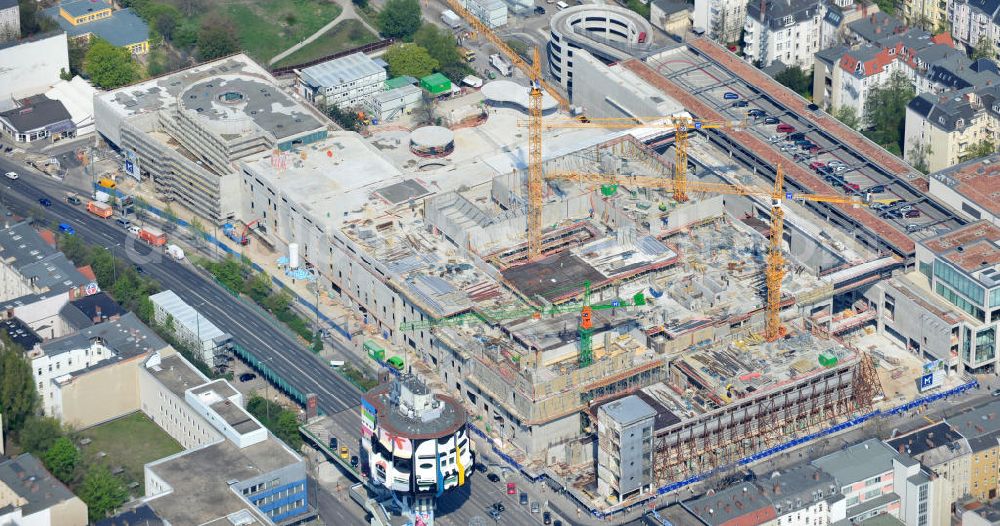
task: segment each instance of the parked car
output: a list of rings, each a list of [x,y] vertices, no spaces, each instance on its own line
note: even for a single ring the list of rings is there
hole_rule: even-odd
[[[144,269],[138,264],[134,266],[134,268],[137,274],[144,274]]]
[[[547,511],[543,513],[543,524],[546,525],[551,525],[552,521],[550,512]]]
[[[543,6],[536,6],[534,10],[535,14],[542,15],[543,15],[547,12]]]
[[[842,161],[834,159],[834,160],[829,161],[827,164],[832,167],[839,166],[845,166],[846,164]]]
[[[918,209],[914,208],[903,212],[903,216],[907,218],[911,218],[920,217],[921,213]]]
[[[52,204],[51,200],[48,198],[43,197],[38,200],[39,204],[46,207],[50,207]]]
[[[486,465],[481,463],[476,463],[474,466],[475,471],[482,473],[486,473],[487,469]]]
[[[740,98],[739,94],[738,94],[734,92],[725,92],[723,96],[724,100],[735,100]]]
[[[744,100],[738,100],[734,102],[733,102],[732,106],[735,107],[746,107],[749,105],[748,101]]]
[[[803,132],[794,132],[787,135],[786,139],[792,141],[796,141],[805,140],[806,134]]]
[[[491,473],[487,474],[487,479],[491,482],[496,483],[500,482],[500,477],[495,473]]]
[[[519,496],[519,503],[522,505],[527,505],[529,500],[528,498],[528,494],[525,492],[521,492]]]
[[[847,170],[847,166],[843,165],[837,165],[832,167],[834,171],[834,172],[839,173],[843,172]]]
[[[258,376],[254,373],[244,373],[239,376],[239,380],[242,384],[243,383],[251,381],[257,377]]]
[[[357,456],[351,456],[350,461],[350,465],[353,467],[357,468],[359,464],[359,457]]]
[[[810,169],[812,169],[816,172],[820,168],[826,167],[825,163],[821,161],[814,161],[809,164]]]
[[[499,521],[500,517],[500,512],[494,509],[490,509],[488,513],[489,513],[490,517],[494,519],[495,521]]]
[[[510,495],[514,495],[517,493],[516,488],[516,484],[513,482],[508,482],[506,488],[507,494]]]
[[[7,179],[15,180],[19,178],[19,176],[16,172],[10,171],[9,171],[5,173],[5,177],[9,178]]]
[[[856,183],[849,182],[845,182],[843,186],[846,192],[847,190],[852,191],[859,192],[860,190],[860,185]]]
[[[131,221],[125,218],[119,218],[115,220],[117,224],[126,229],[128,230],[131,225]]]
[[[341,446],[339,453],[340,458],[345,460],[349,458],[350,454],[349,449],[347,446]]]
[[[505,511],[505,507],[503,503],[500,501],[498,501],[493,504],[492,509],[494,509],[499,512],[503,512]]]
[[[769,125],[778,124],[780,120],[776,117],[765,117],[764,121],[764,124]]]
[[[766,117],[766,112],[758,108],[754,108],[747,111],[747,115],[756,119],[759,118]]]
[[[783,123],[779,123],[776,128],[776,131],[780,133],[791,133],[795,132],[795,128],[788,124]]]
[[[885,192],[885,186],[883,185],[875,185],[865,189],[865,193],[880,193]]]
[[[540,511],[540,506],[538,502],[537,501],[531,503],[530,508],[531,513],[539,513]]]
[[[830,167],[826,166],[822,166],[816,170],[818,174],[826,176],[831,174],[834,172],[833,171]]]
[[[775,143],[779,142],[783,140],[783,137],[782,137],[778,135],[772,135],[769,139],[770,144],[771,143]]]

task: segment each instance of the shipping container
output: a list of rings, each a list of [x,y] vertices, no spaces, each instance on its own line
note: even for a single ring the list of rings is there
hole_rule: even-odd
[[[161,231],[153,227],[145,226],[140,229],[138,236],[139,238],[153,246],[162,246],[166,244],[167,239],[165,234]]]
[[[87,210],[91,213],[105,219],[113,215],[113,208],[109,204],[97,201],[90,201],[87,206]]]

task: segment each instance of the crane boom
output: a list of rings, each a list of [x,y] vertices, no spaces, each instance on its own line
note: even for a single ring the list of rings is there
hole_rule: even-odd
[[[459,0],[447,0],[447,3],[452,10],[466,21],[476,31],[483,35],[515,66],[531,79],[537,80],[541,88],[555,98],[563,109],[568,109],[570,104],[567,98],[552,86],[540,78],[535,76],[535,69],[513,50],[490,28],[477,17],[467,10]],[[535,65],[540,65],[537,54],[533,57]]]

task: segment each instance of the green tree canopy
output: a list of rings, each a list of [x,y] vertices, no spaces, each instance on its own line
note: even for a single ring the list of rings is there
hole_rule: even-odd
[[[106,89],[112,89],[132,83],[137,77],[137,69],[131,53],[127,48],[114,46],[104,39],[94,37],[84,57],[84,71],[96,86]]]
[[[387,37],[405,40],[409,41],[422,25],[422,18],[419,0],[388,0],[380,12],[378,18],[378,24],[382,34]]]
[[[429,23],[424,23],[414,35],[413,40],[415,44],[424,48],[431,57],[437,61],[439,66],[444,66],[459,63],[463,63],[465,59],[458,53],[458,45],[452,33],[439,28]]]
[[[38,404],[38,399],[30,366],[23,356],[23,350],[12,342],[4,331],[2,335],[3,348],[0,352],[0,407],[3,417],[3,428],[5,432],[21,430],[28,416],[33,414]]]
[[[798,65],[787,68],[776,75],[774,79],[778,82],[806,98],[811,97],[812,85],[812,77],[806,74]]]
[[[397,44],[386,50],[383,57],[389,65],[390,75],[395,76],[408,75],[419,78],[429,75],[439,66],[438,61],[433,58],[424,47],[414,44]]]
[[[303,443],[298,429],[299,425],[296,413],[288,410],[278,404],[256,395],[251,397],[246,406],[247,411],[260,421],[277,437],[297,451]]]
[[[77,491],[77,495],[87,504],[89,517],[93,523],[103,518],[127,501],[128,497],[127,489],[121,480],[110,472],[105,465],[96,465],[89,470]]]
[[[988,36],[984,36],[979,39],[971,54],[972,59],[976,59],[985,58],[992,59],[996,57],[996,51],[989,37]]]
[[[241,49],[235,26],[230,18],[220,15],[213,15],[207,17],[203,20],[198,32],[197,43],[198,49],[197,56],[200,61],[206,61],[234,53]]]
[[[835,109],[832,115],[844,124],[853,129],[857,130],[860,124],[858,114],[854,107],[850,106],[840,106],[839,108]]]
[[[902,141],[905,124],[905,108],[915,95],[915,89],[907,76],[900,71],[895,71],[880,85],[870,89],[865,104],[865,121],[861,124],[870,130],[863,132],[868,138],[897,155],[902,154]]]
[[[63,436],[63,430],[59,421],[50,417],[41,417],[33,416],[26,419],[25,423],[18,436],[18,442],[23,449],[28,452],[40,457],[51,448],[54,442]]]
[[[75,472],[78,463],[80,459],[80,453],[76,447],[69,438],[61,437],[56,439],[47,451],[42,455],[42,460],[47,469],[57,478],[62,482],[67,483],[71,481]]]
[[[967,148],[965,153],[960,158],[961,161],[965,161],[979,158],[988,155],[997,151],[996,145],[992,140],[985,139],[977,143],[972,144]]]

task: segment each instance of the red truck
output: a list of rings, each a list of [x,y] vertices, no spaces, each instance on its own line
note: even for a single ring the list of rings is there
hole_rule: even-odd
[[[166,244],[167,238],[163,232],[155,228],[148,226],[143,226],[138,233],[138,238],[153,246],[162,246]]]

